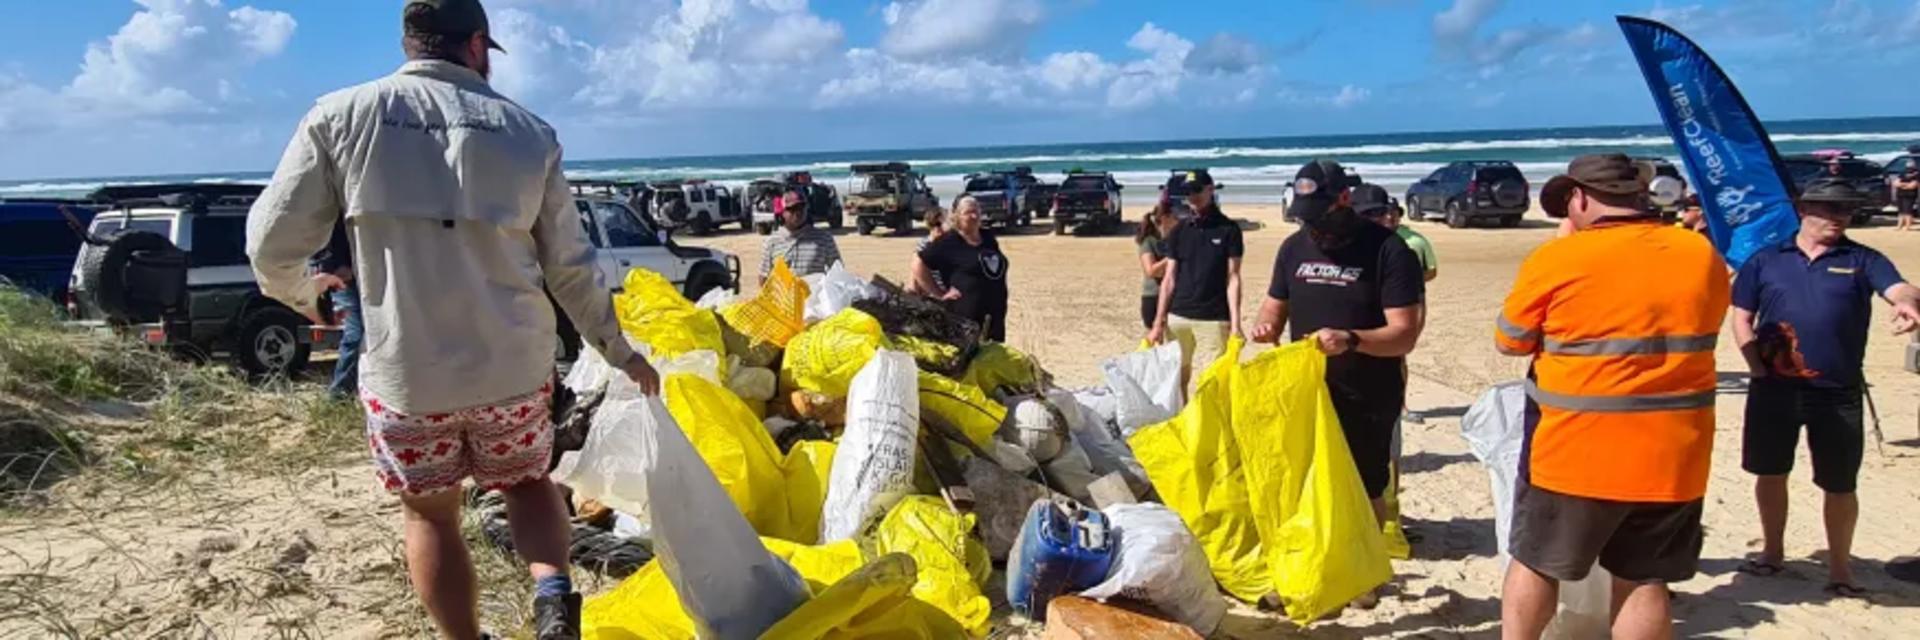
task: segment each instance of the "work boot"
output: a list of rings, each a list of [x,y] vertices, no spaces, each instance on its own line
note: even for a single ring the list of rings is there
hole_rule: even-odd
[[[534,601],[535,621],[535,637],[541,640],[578,640],[581,636],[581,596],[577,593],[569,593],[561,596],[546,596],[536,597]]]

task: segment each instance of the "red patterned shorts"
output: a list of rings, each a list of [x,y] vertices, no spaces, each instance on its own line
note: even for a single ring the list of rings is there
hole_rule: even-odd
[[[458,487],[464,478],[471,477],[484,489],[501,489],[545,476],[551,453],[550,396],[553,384],[550,380],[535,392],[495,404],[433,414],[407,415],[391,410],[369,392],[361,392],[366,411],[368,438],[378,476],[387,492],[408,496],[420,496]]]

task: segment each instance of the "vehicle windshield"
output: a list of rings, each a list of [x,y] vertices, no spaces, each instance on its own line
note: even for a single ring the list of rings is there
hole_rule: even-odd
[[[892,194],[899,190],[899,185],[902,177],[896,174],[877,173],[856,176],[857,192],[863,194]]]
[[[979,191],[1002,190],[1006,188],[1006,182],[1004,177],[996,176],[989,176],[971,179],[966,183],[965,190],[970,192]]]
[[[1524,181],[1524,177],[1517,168],[1510,166],[1478,167],[1476,174],[1476,180],[1483,182],[1496,182],[1506,180],[1519,180]]]
[[[1096,191],[1105,190],[1106,182],[1104,178],[1097,176],[1073,176],[1065,179],[1061,185],[1060,190],[1073,190]]]

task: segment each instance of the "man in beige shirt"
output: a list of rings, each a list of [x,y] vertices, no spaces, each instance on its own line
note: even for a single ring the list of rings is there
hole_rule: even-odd
[[[403,13],[407,62],[394,75],[324,96],[301,122],[271,182],[254,207],[248,222],[248,252],[263,292],[317,320],[316,299],[341,283],[330,274],[307,275],[307,259],[324,245],[335,222],[345,218],[367,329],[359,383],[378,477],[404,505],[406,549],[411,579],[442,634],[455,638],[478,638],[474,572],[460,530],[461,482],[465,477],[505,495],[515,545],[535,580],[536,635],[541,638],[578,638],[579,599],[567,577],[569,534],[565,504],[546,474],[552,436],[548,408],[557,327],[549,291],[589,344],[649,393],[658,393],[658,375],[622,336],[562,172],[561,149],[550,126],[488,86],[490,36],[479,0],[410,0]]]

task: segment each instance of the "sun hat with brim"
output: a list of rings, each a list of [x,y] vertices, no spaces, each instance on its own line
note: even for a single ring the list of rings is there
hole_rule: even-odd
[[[417,5],[429,10],[411,19],[403,19],[403,30],[418,31],[447,36],[466,36],[476,33],[484,33],[489,47],[505,53],[505,49],[491,37],[489,22],[484,8],[479,0],[411,0],[404,5],[403,16]]]
[[[1869,197],[1850,182],[1842,179],[1822,178],[1813,181],[1802,190],[1797,199],[1799,202],[1812,203],[1827,203],[1843,205],[1859,205],[1868,201]]]
[[[1563,218],[1567,216],[1567,205],[1573,188],[1579,187],[1583,189],[1620,195],[1633,195],[1646,193],[1648,176],[1625,154],[1592,154],[1578,157],[1571,161],[1567,171],[1550,179],[1542,189],[1540,200],[1542,206],[1550,217]]]

